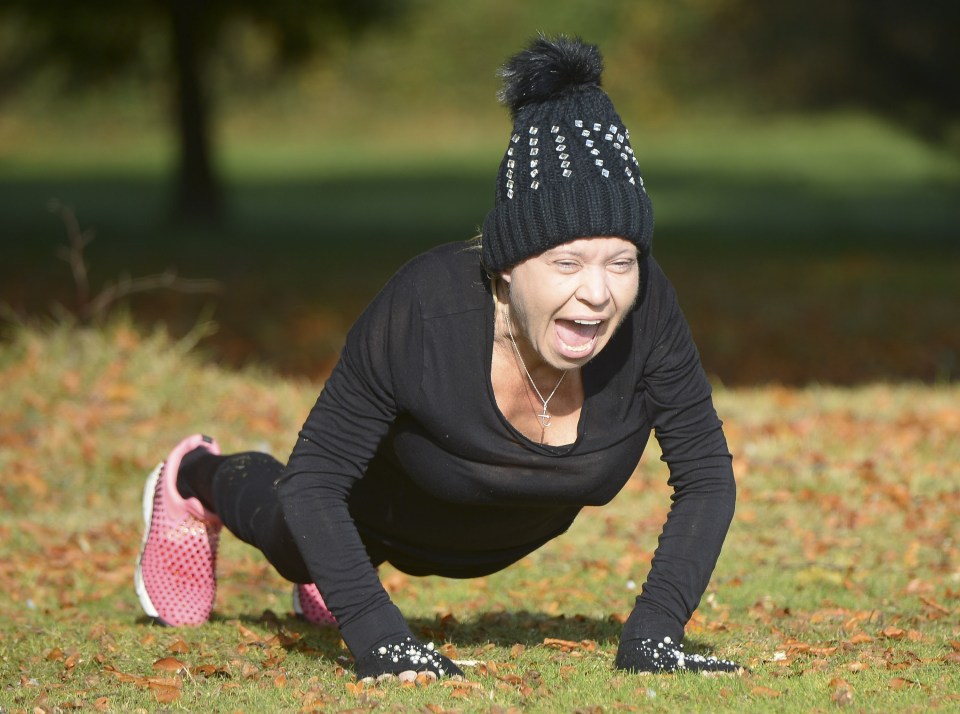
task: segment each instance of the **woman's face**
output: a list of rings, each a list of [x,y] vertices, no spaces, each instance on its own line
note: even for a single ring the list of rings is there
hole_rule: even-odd
[[[518,342],[523,338],[546,363],[561,370],[582,366],[605,347],[637,298],[639,287],[639,271],[637,249],[634,243],[618,237],[590,237],[571,241],[529,258],[504,272],[502,278],[509,288],[509,304],[514,334]]]

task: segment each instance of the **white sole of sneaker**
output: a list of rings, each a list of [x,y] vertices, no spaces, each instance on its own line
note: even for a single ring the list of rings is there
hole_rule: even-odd
[[[150,599],[144,584],[141,563],[150,531],[156,487],[163,468],[163,461],[148,476],[144,489],[142,503],[144,522],[144,530],[140,552],[137,559],[135,573],[135,589],[142,608],[147,615],[162,623],[155,606]]]
[[[292,594],[292,605],[295,616],[301,619],[305,619],[299,595],[299,587],[294,583]]]

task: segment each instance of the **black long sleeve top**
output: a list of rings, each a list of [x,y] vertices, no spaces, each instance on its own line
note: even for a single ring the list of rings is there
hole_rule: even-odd
[[[634,471],[653,429],[669,469],[673,503],[637,606],[683,627],[698,605],[718,557],[733,512],[735,493],[731,459],[700,360],[671,286],[652,256],[641,262],[641,290],[636,304],[605,348],[581,369],[585,397],[575,443],[560,447],[539,445],[515,430],[498,409],[490,380],[494,330],[494,304],[478,253],[459,242],[437,247],[406,264],[384,287],[351,329],[339,360],[302,429],[278,488],[285,515],[310,573],[338,621],[344,640],[355,655],[363,655],[387,637],[410,633],[403,618],[380,583],[375,565],[387,560],[409,574],[472,577],[500,570],[567,530],[583,506],[605,504],[619,492]]]

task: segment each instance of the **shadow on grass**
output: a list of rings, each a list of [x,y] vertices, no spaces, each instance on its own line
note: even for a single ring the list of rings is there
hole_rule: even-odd
[[[504,647],[520,644],[531,646],[542,644],[547,638],[578,642],[589,640],[602,644],[618,641],[622,625],[608,620],[580,615],[565,616],[520,610],[515,611],[480,612],[468,622],[462,622],[450,616],[431,618],[412,618],[409,622],[412,630],[424,638],[436,641],[450,641],[460,645],[480,645],[490,643]]]
[[[88,251],[91,285],[103,284],[123,273],[142,276],[174,267],[180,276],[216,279],[224,288],[217,298],[154,293],[130,298],[126,305],[139,321],[164,323],[174,335],[186,334],[209,309],[220,330],[204,344],[215,359],[232,366],[258,362],[284,373],[323,378],[336,357],[346,330],[375,292],[404,261],[435,244],[472,238],[494,198],[489,172],[466,166],[461,171],[418,168],[406,174],[309,176],[297,179],[242,179],[232,185],[229,217],[218,227],[181,227],[166,220],[166,185],[157,177],[119,174],[85,177],[0,178],[0,287],[0,301],[22,315],[48,314],[52,303],[71,304],[75,297],[66,264],[55,257],[66,238],[57,218],[44,210],[51,197],[75,207],[82,226],[97,230]],[[949,380],[956,377],[960,348],[952,317],[960,307],[952,276],[960,266],[960,186],[946,179],[898,182],[895,176],[847,185],[724,170],[685,170],[658,165],[649,169],[649,189],[657,209],[655,253],[676,285],[710,375],[728,384],[835,382],[847,383],[877,380]]]
[[[464,647],[476,647],[490,644],[506,648],[519,644],[528,647],[541,646],[548,639],[561,640],[578,645],[593,642],[604,647],[618,644],[623,625],[609,618],[597,618],[580,615],[565,616],[520,610],[479,613],[468,622],[462,622],[451,616],[428,618],[411,618],[408,622],[413,633],[423,641],[447,642]],[[280,645],[288,650],[307,650],[310,654],[334,661],[341,661],[344,655],[339,633],[335,628],[316,626],[294,616],[279,617],[268,609],[258,616],[243,614],[233,618],[216,612],[211,621],[226,621],[237,620],[248,626],[266,627],[281,637]],[[684,638],[684,649],[689,653],[709,655],[714,649],[694,639]],[[297,633],[307,640],[299,639],[282,640],[283,635],[291,632]],[[141,616],[137,624],[151,624],[152,620]]]

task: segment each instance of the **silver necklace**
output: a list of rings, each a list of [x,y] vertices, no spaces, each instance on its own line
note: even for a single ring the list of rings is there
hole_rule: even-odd
[[[559,388],[566,375],[567,371],[563,371],[559,380],[546,399],[541,394],[522,358],[512,331],[512,321],[508,313],[506,316],[507,321],[508,333],[516,356],[537,396],[542,403],[543,407],[541,412],[534,411],[544,429],[551,425],[551,416],[547,409],[548,403],[553,397]]]

